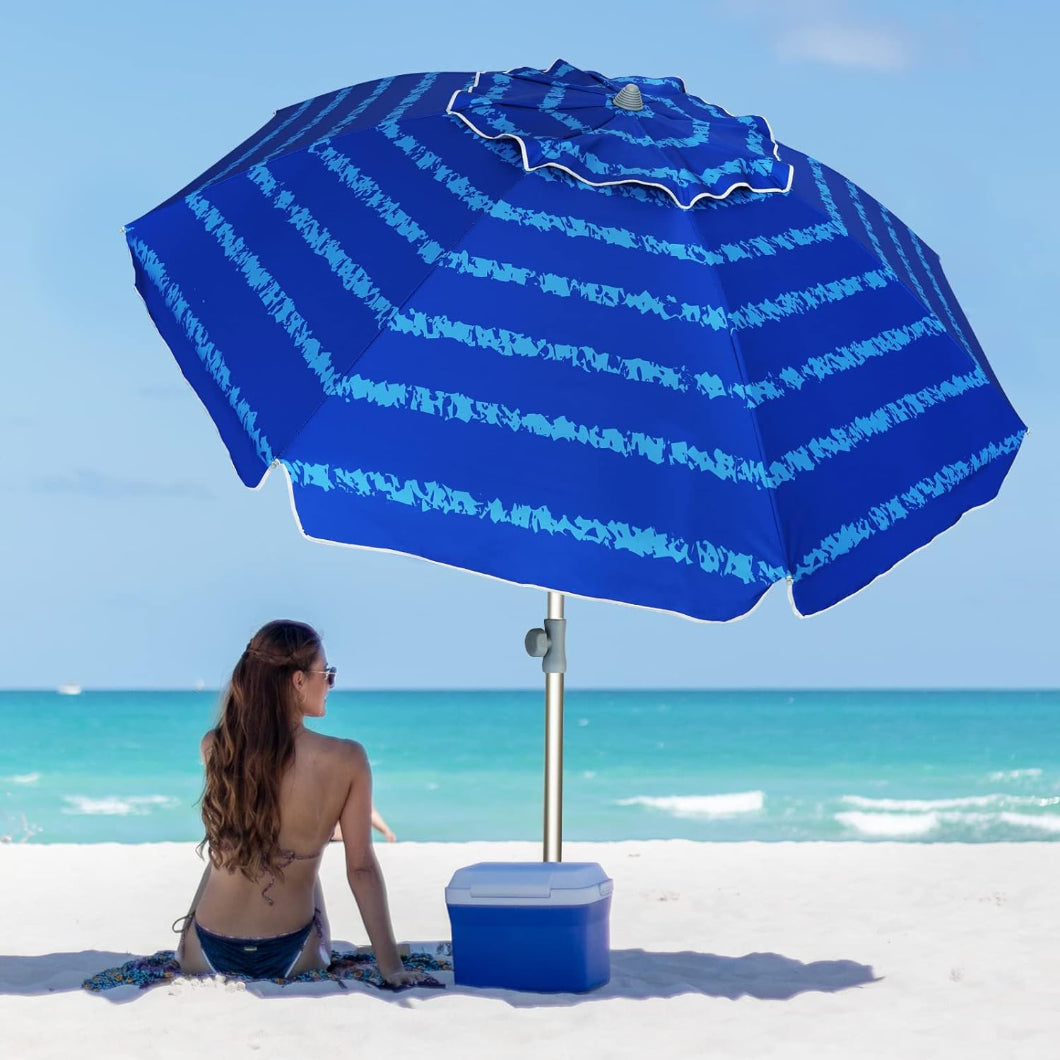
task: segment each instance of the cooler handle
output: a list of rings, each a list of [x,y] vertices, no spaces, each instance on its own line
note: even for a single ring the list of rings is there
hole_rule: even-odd
[[[469,890],[471,897],[476,898],[547,898],[551,897],[551,887],[547,884],[534,883],[518,884],[508,882],[495,884],[472,884]]]

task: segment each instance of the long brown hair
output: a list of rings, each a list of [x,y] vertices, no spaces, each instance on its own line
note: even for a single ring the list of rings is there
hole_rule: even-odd
[[[312,668],[321,651],[320,636],[307,624],[279,619],[263,626],[251,639],[235,667],[223,700],[212,744],[206,757],[202,814],[206,835],[198,850],[208,843],[210,860],[216,868],[237,869],[254,881],[266,873],[282,878],[283,856],[278,846],[280,781],[294,757],[294,693],[291,678],[294,673]]]

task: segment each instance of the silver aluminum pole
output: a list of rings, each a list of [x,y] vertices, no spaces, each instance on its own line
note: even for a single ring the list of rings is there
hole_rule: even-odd
[[[543,862],[560,862],[562,858],[562,798],[564,672],[545,672],[545,765]],[[564,613],[564,597],[561,592],[548,591],[548,620],[559,620],[562,629]]]

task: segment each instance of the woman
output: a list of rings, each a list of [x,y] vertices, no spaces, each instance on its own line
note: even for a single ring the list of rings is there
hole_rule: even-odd
[[[335,667],[328,667],[318,635],[306,624],[282,620],[268,623],[253,637],[235,667],[216,728],[206,734],[200,745],[207,775],[201,808],[210,858],[182,929],[176,958],[187,973],[215,971],[269,979],[328,967],[332,943],[318,875],[321,856],[337,824],[341,826],[349,885],[357,903],[382,976],[393,986],[416,981],[419,974],[406,971],[399,958],[388,913],[385,886],[371,843],[371,773],[364,750],[358,743],[320,735],[304,728],[304,718],[324,716],[327,692],[334,682]]]

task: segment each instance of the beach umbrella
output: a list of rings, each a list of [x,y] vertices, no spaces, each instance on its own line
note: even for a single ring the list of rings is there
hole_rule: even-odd
[[[546,858],[560,859],[563,593],[612,600],[718,622],[747,614],[774,583],[785,580],[796,612],[811,615],[853,594],[997,493],[1025,432],[988,363],[930,247],[879,202],[828,166],[778,142],[763,117],[736,116],[687,92],[676,77],[604,77],[559,61],[546,71],[408,74],[348,87],[286,108],[197,179],[125,229],[141,294],[150,315],[215,424],[243,483],[255,488],[273,467],[286,474],[298,523],[309,538],[398,552],[549,591],[549,619],[526,640],[546,669]]]

